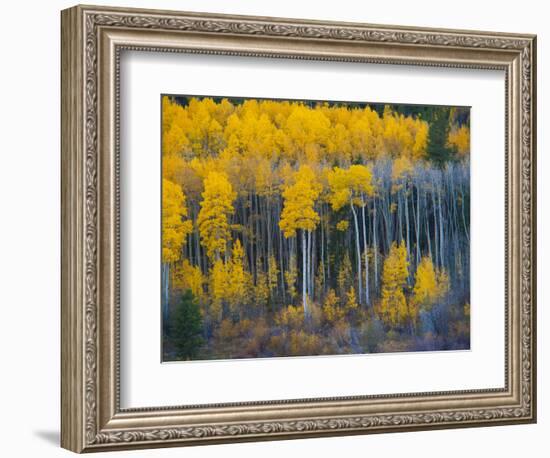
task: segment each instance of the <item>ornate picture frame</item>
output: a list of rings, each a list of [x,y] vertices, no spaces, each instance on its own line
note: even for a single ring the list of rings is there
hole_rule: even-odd
[[[83,452],[260,440],[267,440],[536,422],[536,36],[529,35],[373,25],[86,6],[76,6],[62,12],[61,40],[62,44],[62,152],[62,327],[61,445],[72,451]],[[119,189],[120,55],[124,50],[260,57],[495,70],[505,71],[506,220],[505,225],[505,388],[494,389],[340,397],[133,409],[120,407],[119,290]]]

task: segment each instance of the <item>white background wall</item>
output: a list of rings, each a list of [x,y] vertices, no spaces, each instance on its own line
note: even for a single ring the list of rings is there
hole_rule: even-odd
[[[0,225],[0,307],[3,314],[0,320],[0,423],[2,456],[69,456],[69,452],[59,449],[59,218],[59,79],[59,10],[71,6],[71,2],[54,0],[3,3],[0,30],[1,67],[0,72],[0,206],[2,218]],[[550,415],[547,348],[549,340],[544,333],[550,331],[550,314],[545,311],[545,262],[550,254],[545,248],[544,237],[550,212],[544,209],[550,187],[543,185],[544,172],[550,165],[544,154],[549,142],[544,133],[550,107],[550,96],[544,83],[549,77],[546,44],[550,39],[548,24],[549,13],[543,1],[410,1],[402,0],[363,2],[349,0],[327,1],[274,0],[269,2],[208,0],[156,1],[116,0],[117,6],[127,6],[377,23],[533,33],[538,34],[538,55],[539,197],[538,210],[539,296],[539,424],[484,428],[227,445],[119,453],[130,456],[178,456],[197,457],[234,456],[246,457],[297,456],[340,457],[362,455],[393,457],[474,457],[486,453],[498,457],[547,456]],[[95,0],[97,4],[112,3]]]

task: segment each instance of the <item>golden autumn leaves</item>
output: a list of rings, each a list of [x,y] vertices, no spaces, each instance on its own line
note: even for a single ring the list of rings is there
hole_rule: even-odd
[[[285,187],[282,193],[284,204],[279,225],[286,237],[291,237],[295,236],[298,229],[306,231],[313,231],[319,222],[319,214],[314,210],[314,206],[321,192],[321,186],[317,181],[313,171],[309,166],[305,165],[300,167],[296,173],[292,176],[291,183]]]
[[[229,218],[234,211],[233,204],[236,194],[224,173],[212,172],[206,176],[197,222],[202,243],[213,262],[211,277],[211,291],[217,310],[216,315],[220,315],[220,301],[226,298],[231,305],[246,302],[252,279],[244,268],[244,253],[240,240],[235,240],[228,263],[223,261],[221,255],[226,253],[230,232]],[[417,269],[413,297],[408,302],[404,293],[409,275],[406,247],[404,241],[399,245],[393,244],[383,265],[382,280],[382,297],[378,310],[384,321],[396,325],[416,322],[420,306],[429,307],[448,291],[448,278],[444,270],[436,272],[430,257],[423,257]],[[301,166],[282,193],[284,204],[279,225],[286,237],[295,237],[300,229],[304,235],[303,249],[308,250],[306,238],[316,227],[320,219],[314,207],[323,189],[309,166]],[[370,167],[354,165],[348,169],[334,168],[326,173],[329,190],[326,198],[335,211],[347,205],[351,208],[354,216],[357,245],[359,250],[360,231],[355,207],[364,208],[368,197],[375,193]],[[185,237],[192,231],[192,222],[188,220],[185,199],[180,187],[167,180],[163,180],[163,259],[167,262],[178,261]],[[186,278],[190,288],[198,297],[202,296],[201,273],[186,263],[180,275]],[[343,312],[334,307],[337,298],[332,288],[324,302],[324,310],[329,320],[336,320]],[[269,290],[274,289],[278,272],[275,259],[270,257],[271,284],[260,299],[266,300]],[[346,292],[348,309],[357,307],[356,290],[352,287]],[[303,310],[307,314],[308,293],[304,285]],[[304,272],[309,272],[307,265],[309,254],[303,253]],[[361,253],[357,268],[360,278],[362,268]],[[287,277],[287,281],[293,285],[296,281],[296,273],[293,277]],[[339,229],[347,230],[348,225],[343,226],[339,221]],[[307,285],[309,281],[306,274],[303,283]],[[359,280],[359,296],[363,292]]]
[[[163,117],[162,252],[165,304],[173,296],[189,289],[200,305],[206,351],[219,355],[228,339],[248,343],[245,354],[262,355],[324,353],[361,350],[359,331],[369,319],[369,333],[382,323],[389,329],[406,330],[412,337],[423,313],[446,299],[450,284],[449,266],[456,278],[458,269],[449,249],[461,250],[462,232],[469,230],[464,205],[469,205],[463,174],[464,168],[437,169],[427,160],[430,124],[419,116],[405,116],[386,107],[383,111],[364,106],[261,100],[196,99],[174,100],[165,96],[162,101]],[[445,138],[461,160],[469,155],[469,128],[454,123]],[[445,218],[453,218],[453,225],[447,230]],[[239,352],[237,344],[226,352]]]
[[[233,204],[236,194],[233,190],[231,184],[224,173],[212,171],[205,177],[201,206],[197,221],[202,243],[206,248],[208,257],[218,260],[226,251],[227,242],[230,237],[230,231],[229,218],[234,212]]]
[[[326,104],[318,104],[313,107],[299,102],[264,100],[249,100],[235,106],[225,98],[218,103],[208,98],[200,100],[191,98],[185,108],[172,101],[169,97],[163,97],[163,136],[162,143],[163,155],[168,156],[184,152],[190,158],[203,158],[214,153],[223,161],[229,161],[235,155],[246,155],[257,164],[263,159],[270,161],[282,156],[288,161],[315,164],[331,159],[351,163],[360,159],[372,160],[385,155],[396,157],[405,155],[414,161],[425,157],[429,129],[428,123],[417,118],[403,116],[386,109],[382,116],[370,107],[351,109],[345,106],[333,106]]]
[[[393,243],[389,254],[383,263],[382,282],[382,296],[378,311],[384,321],[390,324],[404,326],[408,325],[415,326],[421,308],[429,312],[432,306],[448,292],[449,284],[448,276],[444,269],[435,270],[433,263],[429,257],[423,257],[416,271],[412,297],[407,298],[404,292],[408,289],[409,263],[407,259],[407,253],[404,241],[400,244]]]
[[[182,246],[186,237],[192,230],[192,222],[185,219],[188,215],[185,196],[180,186],[168,180],[163,179],[162,184],[162,232],[163,236],[162,255],[163,262],[169,263],[174,262],[180,259]]]

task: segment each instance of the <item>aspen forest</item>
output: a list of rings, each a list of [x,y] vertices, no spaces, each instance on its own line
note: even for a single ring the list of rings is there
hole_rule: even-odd
[[[171,361],[470,349],[470,108],[461,107],[183,96],[162,96],[162,237],[161,300],[163,331],[163,361]]]

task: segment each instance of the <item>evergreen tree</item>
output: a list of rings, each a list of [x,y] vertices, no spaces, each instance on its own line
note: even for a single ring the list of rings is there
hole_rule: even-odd
[[[202,319],[198,303],[190,290],[186,290],[182,295],[180,301],[176,305],[172,317],[170,328],[169,327],[170,338],[175,348],[178,359],[183,360],[187,360],[196,357],[199,348],[202,342],[201,332],[202,328]]]
[[[438,166],[441,167],[447,162],[453,159],[454,150],[448,146],[449,123],[449,118],[450,110],[446,106],[438,109],[434,109],[429,129],[427,149],[427,154],[429,159]]]

